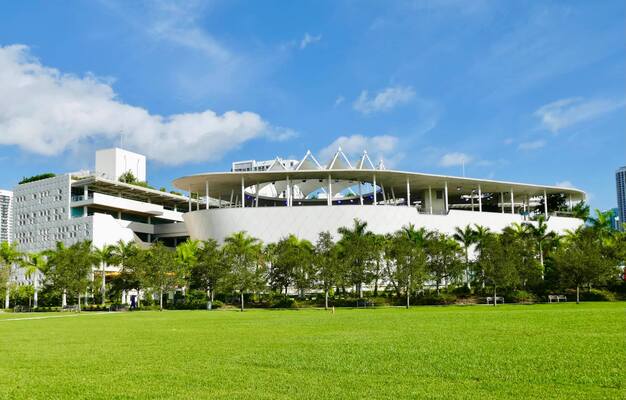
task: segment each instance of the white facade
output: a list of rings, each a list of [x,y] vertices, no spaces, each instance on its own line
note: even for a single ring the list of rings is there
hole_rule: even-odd
[[[13,192],[5,190],[0,190],[0,242],[12,242],[12,229],[13,223],[12,208],[12,204]]]
[[[453,234],[456,227],[463,227],[476,224],[486,227],[495,232],[499,232],[513,223],[532,222],[526,221],[520,214],[478,212],[451,210],[448,215],[426,214],[420,213],[413,207],[407,207],[384,205],[346,205],[342,206],[278,207],[213,209],[194,211],[184,215],[186,226],[191,238],[196,239],[212,238],[221,242],[228,236],[235,232],[244,231],[266,243],[276,242],[290,234],[294,234],[299,238],[315,242],[322,231],[329,231],[337,240],[338,236],[337,230],[342,227],[351,227],[355,218],[367,222],[367,229],[378,234],[392,233],[410,224],[446,234]],[[583,223],[581,219],[552,216],[547,220],[548,230],[563,234],[568,229],[574,230]]]
[[[146,182],[146,156],[118,148],[107,149],[99,150],[96,153],[95,171],[97,176],[111,180],[117,181],[121,175],[129,171],[140,181]]]

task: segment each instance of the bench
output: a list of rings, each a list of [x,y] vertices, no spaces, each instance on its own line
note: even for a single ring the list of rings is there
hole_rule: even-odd
[[[499,302],[502,304],[504,304],[504,297],[496,296],[495,299],[495,303]],[[490,303],[494,302],[494,297],[487,297],[486,300],[487,304],[492,304]]]
[[[549,303],[553,303],[551,302],[556,301],[557,303],[561,301],[567,302],[567,297],[564,295],[548,295],[548,296]]]
[[[62,307],[61,311],[79,312],[79,308],[78,305],[66,305]]]

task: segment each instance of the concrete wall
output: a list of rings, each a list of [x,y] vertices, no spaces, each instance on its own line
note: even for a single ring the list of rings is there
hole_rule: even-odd
[[[96,163],[95,167],[97,175],[111,180],[118,181],[120,176],[130,170],[139,181],[146,181],[146,160],[145,156],[125,150],[117,148],[98,150],[96,153]]]
[[[522,216],[515,214],[507,214],[453,210],[447,215],[439,215],[419,214],[414,207],[392,206],[374,206],[344,205],[346,206],[274,207],[215,209],[194,211],[183,215],[187,229],[192,239],[202,239],[213,238],[221,242],[226,237],[234,232],[243,231],[266,242],[274,242],[290,234],[294,234],[300,238],[316,241],[320,231],[330,231],[337,239],[337,228],[352,225],[355,218],[368,222],[368,230],[381,234],[393,232],[411,223],[416,226],[451,234],[456,227],[478,224],[497,232],[515,222],[523,222]],[[573,218],[549,217],[548,229],[562,234],[566,229],[574,229],[582,224],[581,220]]]

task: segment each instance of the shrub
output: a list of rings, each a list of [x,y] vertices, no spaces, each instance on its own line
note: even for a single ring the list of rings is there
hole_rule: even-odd
[[[298,308],[298,304],[296,300],[290,297],[286,296],[282,296],[279,298],[273,298],[270,302],[270,307],[273,308]]]
[[[453,304],[457,301],[457,296],[451,293],[440,293],[440,295],[429,293],[415,300],[415,304],[430,305],[446,305]]]
[[[524,290],[518,290],[513,292],[512,292],[510,296],[512,301],[516,303],[533,303],[537,300],[535,295]]]
[[[588,291],[581,289],[580,296],[581,301],[616,301],[616,297],[614,293],[606,290],[592,289]],[[575,292],[573,296],[568,296],[568,299],[575,299]]]
[[[224,307],[224,303],[222,301],[218,300],[214,300],[212,304],[212,308],[215,309],[222,308]]]

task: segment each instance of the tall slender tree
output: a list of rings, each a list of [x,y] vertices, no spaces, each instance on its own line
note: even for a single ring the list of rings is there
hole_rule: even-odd
[[[229,236],[225,239],[224,250],[225,259],[229,269],[228,279],[228,286],[238,292],[240,296],[240,307],[242,312],[244,309],[244,294],[258,289],[263,285],[262,252],[262,243],[257,239],[242,231],[234,233]]]
[[[465,284],[469,288],[471,287],[469,278],[470,266],[469,253],[471,246],[476,243],[476,234],[470,225],[466,225],[464,228],[456,227],[453,235],[453,239],[460,243],[463,247],[465,258],[465,265],[464,276]]]
[[[329,293],[331,288],[336,285],[339,278],[340,272],[337,267],[338,250],[337,247],[333,241],[332,236],[329,231],[320,232],[315,247],[314,266],[316,275],[316,279],[321,285],[324,291],[325,299],[325,309],[327,310],[329,306]]]
[[[372,277],[371,271],[369,270],[371,262],[373,258],[372,243],[373,245],[372,233],[367,230],[367,223],[354,218],[353,226],[351,228],[347,227],[342,227],[337,230],[341,237],[339,244],[341,253],[341,257],[347,268],[346,268],[350,284],[354,285],[359,297],[363,296],[362,288],[363,284],[369,283]]]
[[[47,265],[46,256],[42,253],[35,253],[24,256],[23,264],[24,270],[26,277],[32,280],[33,286],[33,307],[36,308],[38,307],[38,299],[40,279],[40,275],[45,271]]]
[[[218,288],[223,285],[224,280],[228,272],[227,266],[223,256],[223,252],[216,241],[212,239],[209,239],[200,243],[197,254],[197,260],[191,272],[191,285],[206,290],[208,295],[207,309],[211,310],[213,306],[215,293]]]
[[[105,268],[112,263],[115,247],[112,245],[103,245],[102,247],[94,249],[94,254],[100,264],[101,280],[100,284],[101,284],[100,292],[101,296],[101,305],[105,306],[106,298],[106,273]]]

